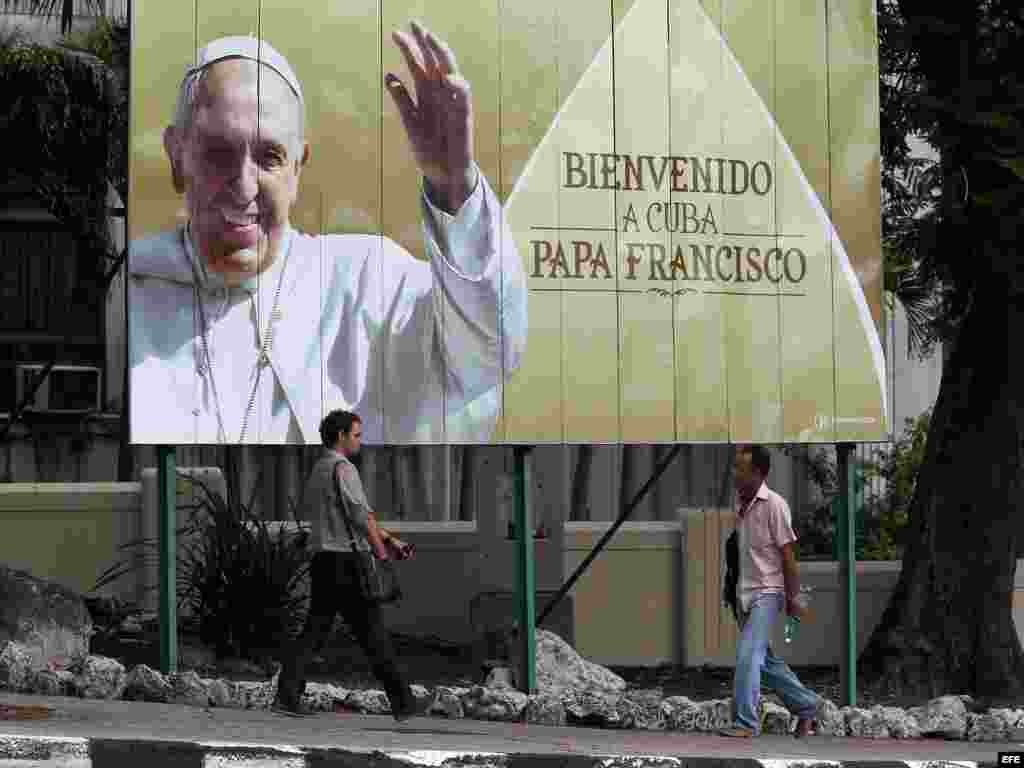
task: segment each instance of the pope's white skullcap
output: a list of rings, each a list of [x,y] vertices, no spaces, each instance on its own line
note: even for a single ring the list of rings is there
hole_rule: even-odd
[[[300,104],[304,104],[302,92],[297,76],[283,55],[266,42],[252,36],[229,36],[214,40],[198,51],[195,65],[187,67],[185,79],[217,62],[228,59],[239,58],[255,61],[264,64],[278,73],[289,85],[299,100]]]

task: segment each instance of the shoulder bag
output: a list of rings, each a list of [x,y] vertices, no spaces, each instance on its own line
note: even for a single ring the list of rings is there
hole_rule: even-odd
[[[726,574],[723,587],[723,601],[732,611],[738,621],[737,589],[739,578],[739,560],[738,531],[734,530],[728,538],[725,545],[726,561]]]
[[[359,587],[363,596],[368,602],[379,603],[391,603],[400,599],[402,595],[394,560],[379,560],[372,551],[362,551],[356,548],[356,538],[350,520],[348,504],[337,477],[337,464],[333,472],[335,487],[342,513],[351,543],[359,577]]]

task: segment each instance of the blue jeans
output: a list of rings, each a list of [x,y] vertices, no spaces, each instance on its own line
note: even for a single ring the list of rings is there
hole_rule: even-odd
[[[817,708],[818,696],[803,685],[785,662],[771,653],[769,643],[772,627],[776,619],[784,611],[784,595],[780,593],[764,593],[753,596],[749,613],[741,612],[739,617],[741,632],[737,650],[737,659],[734,680],[734,703],[736,724],[760,733],[760,720],[758,712],[762,672],[767,686],[778,694],[788,711],[799,717],[814,718]]]

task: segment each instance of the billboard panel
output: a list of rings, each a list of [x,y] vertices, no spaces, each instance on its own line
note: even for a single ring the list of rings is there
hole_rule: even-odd
[[[129,271],[130,419],[132,443],[316,443],[321,417],[337,407],[359,413],[367,443],[590,443],[874,441],[888,434],[881,343],[881,270],[876,27],[872,0],[631,0],[454,4],[437,0],[366,0],[304,4],[301,16],[284,0],[195,0],[170,12],[139,6],[134,21]]]

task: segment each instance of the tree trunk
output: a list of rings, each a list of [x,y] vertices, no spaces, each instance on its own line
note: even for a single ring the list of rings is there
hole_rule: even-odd
[[[569,519],[573,521],[586,521],[591,519],[589,500],[590,496],[590,481],[594,457],[594,446],[587,444],[578,445],[575,466],[572,477],[572,482]]]
[[[909,540],[896,590],[860,659],[866,683],[916,697],[968,693],[999,701],[1024,694],[1024,656],[1011,612],[1017,548],[1016,525],[1021,506],[1022,400],[1024,393],[1017,343],[1024,328],[1024,306],[1001,289],[978,294],[967,314],[953,352],[944,368],[940,391],[929,430],[926,453],[909,512]]]

